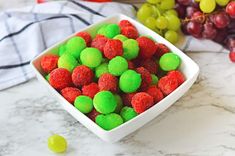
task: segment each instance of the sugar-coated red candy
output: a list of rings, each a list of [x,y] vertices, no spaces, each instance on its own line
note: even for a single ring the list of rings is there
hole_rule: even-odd
[[[93,98],[95,95],[95,94],[99,92],[99,88],[97,83],[91,82],[93,83],[87,84],[89,85],[84,85],[82,88],[82,94],[91,97],[89,98]]]
[[[81,95],[81,91],[77,88],[73,87],[67,87],[61,90],[61,94],[66,100],[72,104],[73,104],[76,98],[76,97]]]
[[[111,39],[107,41],[105,45],[103,50],[105,51],[103,52],[105,57],[109,59],[111,59],[117,56],[121,56],[123,55],[123,51],[122,42],[119,40],[115,39]]]
[[[141,73],[141,80],[142,78],[140,89],[142,90],[140,91],[145,91],[150,85],[152,81],[152,79],[151,75],[149,71],[143,67],[140,67],[136,68],[136,73],[137,71],[140,75]]]
[[[100,90],[102,91],[105,90],[113,92],[116,92],[118,89],[118,80],[114,75],[107,73],[103,74],[102,74],[98,81],[98,85]]]
[[[138,92],[140,93],[136,93],[133,97],[131,103],[135,111],[139,114],[145,111],[149,108],[154,105],[154,101],[153,97],[148,94],[149,93],[143,92]]]
[[[80,87],[84,85],[88,85],[89,84],[93,81],[94,75],[93,71],[88,67],[84,65],[79,65],[81,66],[77,66],[73,71],[72,76],[72,80],[75,86]]]
[[[62,68],[57,68],[55,69],[50,73],[49,82],[52,87],[58,90],[61,90],[67,87],[73,86],[72,85],[71,73],[66,69]]]
[[[123,104],[127,106],[132,106],[131,103],[131,101],[133,97],[136,93],[137,92],[132,92],[134,93],[128,93],[122,94],[122,97],[121,95],[123,102]]]
[[[140,66],[141,66],[148,70],[151,74],[157,74],[158,68],[158,66],[156,62],[152,59],[145,59],[147,60],[142,60],[140,64]]]
[[[134,70],[135,68],[135,64],[131,61],[127,61],[128,63],[128,69],[130,69]]]
[[[135,28],[134,25],[127,20],[121,20],[119,23],[119,27],[121,28],[130,26]]]
[[[45,55],[47,56],[43,56],[40,63],[41,63],[41,66],[44,72],[49,73],[53,70],[57,68],[57,64],[59,57],[56,55]]]
[[[164,95],[168,95],[174,91],[178,86],[178,80],[175,78],[169,76],[165,76],[161,78],[160,79],[158,82],[158,88],[160,88]]]
[[[156,50],[155,55],[158,59],[159,58],[166,53],[170,52],[170,49],[164,44],[160,43],[156,43]]]
[[[109,39],[106,37],[102,35],[96,35],[96,37],[92,40],[91,44],[91,48],[92,47],[99,49],[103,54],[104,48],[104,47],[106,43]]]
[[[174,78],[176,78],[178,81],[178,85],[180,85],[185,81],[185,77],[180,71],[176,70],[172,71],[171,71],[167,73],[168,76]]]
[[[137,43],[138,42],[140,50],[139,52],[139,56],[138,57],[143,59],[147,59],[152,58],[152,57],[155,53],[157,48],[153,40],[152,40],[147,37],[143,36],[136,39]]]
[[[92,41],[91,35],[87,32],[80,32],[75,35],[81,37],[85,40],[87,48],[89,45],[90,47],[90,45]]]
[[[91,112],[86,115],[91,119],[91,120],[95,122],[96,115],[97,117],[100,113],[97,111],[96,111],[95,107]]]
[[[136,28],[131,26],[129,26],[121,28],[121,34],[127,37],[127,38],[134,39],[138,38],[139,34]]]
[[[153,85],[149,87],[146,92],[151,96],[153,97],[154,101],[154,103],[156,103],[160,101],[164,98],[164,96],[160,89],[156,87],[158,86],[155,85]]]

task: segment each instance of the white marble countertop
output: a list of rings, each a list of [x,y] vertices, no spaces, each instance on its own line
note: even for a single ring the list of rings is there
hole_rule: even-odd
[[[227,54],[217,53],[188,53],[190,57],[198,63],[201,69],[200,75],[198,80],[189,91],[176,103],[161,115],[137,131],[128,136],[119,142],[112,144],[105,143],[84,127],[65,111],[61,107],[42,85],[35,79],[31,81],[13,88],[0,92],[0,121],[1,125],[0,130],[0,156],[48,156],[55,155],[47,149],[47,138],[53,133],[57,133],[66,137],[69,144],[68,152],[62,155],[72,156],[76,155],[89,156],[99,155],[104,156],[110,156],[114,155],[119,156],[157,155],[172,156],[231,156],[235,155],[235,65],[229,62]]]

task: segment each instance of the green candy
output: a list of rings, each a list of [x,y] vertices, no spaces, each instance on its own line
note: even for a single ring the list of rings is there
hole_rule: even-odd
[[[45,78],[49,83],[50,74],[47,74],[45,77]]]
[[[107,73],[109,73],[108,68],[108,63],[102,63],[102,64],[95,68],[95,74],[98,79],[102,74]]]
[[[105,34],[106,30],[104,29],[110,24],[108,24],[104,23],[106,24],[102,24],[100,28],[98,29],[97,34]]]
[[[133,108],[125,106],[126,107],[123,107],[120,113],[120,114],[124,121],[125,122],[130,120],[138,115]]]
[[[113,94],[109,91],[102,91],[98,93],[94,96],[93,102],[94,100],[94,106],[97,111],[103,114],[106,114],[114,112],[117,106],[117,102]]]
[[[158,83],[158,77],[156,75],[152,74],[151,73],[152,80],[151,84],[154,85]]]
[[[123,102],[121,97],[117,94],[114,95],[114,96],[117,102],[117,106],[114,112],[117,113],[119,113],[121,110],[123,106]]]
[[[91,68],[93,68],[99,66],[102,61],[102,54],[98,49],[94,48],[86,48],[81,52],[80,57],[80,59],[82,64],[87,66]]]
[[[120,27],[116,24],[107,24],[109,25],[105,25],[101,27],[98,31],[98,34],[106,36],[108,38],[112,38],[119,34],[120,34]]]
[[[110,73],[116,76],[119,76],[128,69],[128,63],[125,58],[124,58],[120,56],[116,56],[116,57],[110,60],[108,66],[109,73]]]
[[[59,56],[62,56],[66,51],[66,45],[64,44],[60,46],[59,49]]]
[[[121,116],[115,113],[110,113],[112,114],[103,115],[101,114],[96,117],[95,122],[102,128],[106,130],[111,130],[119,126],[119,125],[123,124],[123,120]]]
[[[79,65],[77,60],[71,55],[67,53],[65,53],[60,57],[59,58],[58,63],[58,67],[60,68],[64,68],[70,71],[71,73],[75,67]]]
[[[176,70],[179,66],[181,62],[181,61],[178,55],[177,55],[173,53],[167,53],[162,56],[161,57],[159,61],[159,64],[162,70],[167,71]]]
[[[135,71],[133,70],[128,70],[124,72],[120,77],[119,82],[119,86],[122,91],[126,93],[130,93],[134,92],[140,87],[142,79],[141,80],[141,75]]]
[[[86,48],[86,43],[84,39],[80,37],[76,37],[78,36],[74,37],[68,40],[67,44],[66,45],[66,52],[70,53],[72,55],[77,59],[78,59],[82,50]]]
[[[112,39],[117,39],[123,42],[127,40],[128,38],[125,36],[121,34],[117,35]]]
[[[79,96],[75,99],[74,106],[80,111],[85,114],[86,113],[88,113],[92,111],[93,107],[93,103],[91,98],[87,96],[81,95]]]
[[[128,60],[129,60],[133,59],[137,57],[139,53],[139,49],[138,42],[136,40],[132,39],[129,39],[123,42],[123,50],[124,52],[123,57],[127,59]]]

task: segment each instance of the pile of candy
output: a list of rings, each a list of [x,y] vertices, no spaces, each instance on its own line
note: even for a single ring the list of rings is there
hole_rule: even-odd
[[[181,62],[180,58],[175,54],[171,52],[166,45],[160,43],[156,43],[152,38],[144,36],[140,36],[135,26],[125,19],[116,24],[104,24],[97,32],[96,36],[92,39],[89,33],[85,32],[80,32],[70,39],[64,44],[59,47],[58,55],[48,54],[41,59],[41,66],[50,85],[59,92],[69,102],[74,105],[76,109],[85,114],[92,120],[105,130],[110,130],[130,120],[139,114],[145,111],[163,99],[163,98],[171,93],[185,81],[185,77],[181,72],[177,70]]]

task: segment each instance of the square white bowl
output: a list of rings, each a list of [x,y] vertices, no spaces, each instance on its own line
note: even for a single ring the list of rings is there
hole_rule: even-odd
[[[31,64],[36,74],[38,79],[44,86],[48,88],[52,95],[56,97],[58,101],[64,108],[68,112],[76,119],[91,131],[99,137],[105,141],[110,142],[115,142],[121,139],[144,125],[156,117],[165,110],[173,104],[177,100],[184,95],[187,90],[192,86],[196,79],[199,73],[199,69],[198,65],[180,50],[162,37],[146,27],[138,22],[126,16],[121,14],[116,15],[111,17],[106,18],[99,22],[91,25],[86,28],[79,31],[85,31],[90,33],[94,37],[98,28],[104,23],[117,23],[124,19],[129,20],[138,30],[141,35],[149,35],[158,42],[163,43],[170,48],[172,52],[176,54],[180,57],[182,62],[180,67],[180,71],[185,75],[186,81],[173,92],[158,103],[143,113],[139,114],[138,116],[127,122],[114,129],[107,131],[101,128],[95,123],[91,120],[85,115],[79,111],[72,105],[67,101],[53,88],[49,84],[44,77],[40,64],[41,58],[46,55],[51,53],[58,54],[58,47],[69,39],[75,35],[75,33],[67,38],[44,51],[44,52],[31,61]]]

